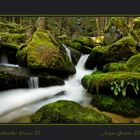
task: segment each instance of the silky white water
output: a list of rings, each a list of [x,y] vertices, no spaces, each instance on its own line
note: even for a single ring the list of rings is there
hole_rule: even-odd
[[[30,77],[28,81],[29,88],[33,89],[34,88],[38,88],[39,86],[39,82],[38,77]]]
[[[68,56],[70,60],[71,61],[72,61],[70,49],[67,48],[65,44],[62,44],[65,49]]]
[[[4,52],[0,55],[0,59],[1,63],[9,64],[8,63],[8,58],[6,53]]]
[[[30,86],[34,89],[16,89],[12,90],[4,91],[0,93],[0,123],[7,123],[13,120],[22,116],[34,114],[33,113],[36,111],[41,107],[46,104],[54,102],[60,100],[70,100],[75,101],[83,105],[87,105],[90,103],[91,99],[91,97],[82,86],[81,83],[81,78],[85,75],[89,74],[93,71],[89,70],[85,70],[84,66],[86,61],[88,57],[88,55],[82,55],[76,67],[76,74],[69,76],[68,79],[65,80],[65,85],[59,86],[54,86],[43,88],[33,88],[38,86],[34,85],[36,84]],[[57,94],[62,91],[65,93],[62,95],[54,96]]]

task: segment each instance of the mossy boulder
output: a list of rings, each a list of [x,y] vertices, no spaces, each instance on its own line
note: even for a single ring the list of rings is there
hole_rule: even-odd
[[[47,72],[54,73],[62,74],[64,73],[68,75],[70,74],[74,74],[76,71],[74,66],[70,60],[69,59],[65,51],[62,50],[62,46],[53,38],[50,32],[50,31],[37,30],[33,35],[31,42],[29,43],[27,47],[25,47],[22,49],[17,53],[17,56],[20,60],[20,58],[25,59],[24,61],[30,69],[39,70],[43,69],[47,71]]]
[[[126,62],[119,62],[117,63],[109,63],[104,65],[103,67],[103,71],[106,72],[120,71],[126,71],[127,67],[126,66]]]
[[[85,64],[85,68],[88,69],[94,69],[97,65],[101,63],[102,62],[100,62],[102,58],[106,52],[108,50],[109,46],[97,46],[94,48],[93,49],[87,60]]]
[[[137,54],[133,56],[127,61],[126,67],[127,65],[127,71],[138,72],[140,72],[140,54]]]
[[[90,37],[86,36],[82,36],[77,38],[76,38],[68,42],[65,42],[65,44],[69,47],[77,50],[83,53],[84,54],[89,54],[92,50],[93,46],[94,48],[94,43],[92,39]]]
[[[89,75],[84,76],[81,82],[84,88],[88,90],[90,92],[88,93],[97,94],[102,94],[115,96],[120,97],[126,97],[139,98],[140,96],[140,73],[124,72],[110,72],[108,73],[96,72]]]
[[[101,59],[99,66],[99,67],[103,68],[101,67],[107,63],[111,62],[126,61],[132,56],[138,53],[136,49],[136,45],[134,40],[132,36],[128,36],[126,37],[125,37],[119,40],[111,45],[110,46],[104,55]]]
[[[123,98],[121,97],[107,96],[109,95],[95,94],[97,95],[94,95],[92,100],[91,103],[94,107],[95,106],[102,111],[112,112],[115,113],[120,114],[126,116],[132,117],[136,117],[140,116],[140,99],[134,99],[127,97]]]
[[[86,62],[85,68],[86,67],[88,69],[92,69],[96,67],[96,65],[99,70],[102,70],[104,65],[111,62],[126,61],[132,56],[133,56],[133,55],[138,53],[136,49],[136,45],[134,40],[132,36],[129,36],[125,37],[119,40],[111,45],[105,46],[98,46],[94,48],[93,49],[92,53],[89,56]]]
[[[129,28],[127,24],[123,18],[121,17],[111,17],[109,21],[108,20],[108,24],[105,26],[104,33],[105,33],[104,36],[104,41],[106,45],[110,45],[123,37],[128,36],[130,33]]]
[[[97,112],[92,109],[87,107],[83,107],[79,104],[75,102],[71,101],[64,100],[60,100],[60,101],[55,102],[44,106],[41,108],[34,114],[33,119],[33,123],[78,123],[76,124],[83,123],[110,123],[111,121],[111,119],[107,117],[102,114]]]

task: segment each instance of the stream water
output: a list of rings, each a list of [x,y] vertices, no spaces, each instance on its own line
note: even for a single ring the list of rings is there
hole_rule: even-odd
[[[82,55],[77,64],[76,69],[76,74],[69,76],[65,81],[65,85],[59,86],[54,86],[43,88],[39,88],[38,85],[38,78],[36,77],[31,77],[29,81],[28,82],[30,89],[16,89],[4,91],[3,90],[0,94],[0,107],[1,105],[0,112],[0,123],[6,123],[10,122],[15,119],[17,119],[23,116],[31,115],[35,112],[41,107],[46,104],[60,100],[70,100],[75,101],[83,105],[87,105],[91,102],[91,98],[90,94],[86,93],[86,90],[82,87],[81,83],[81,79],[84,75],[89,74],[93,71],[89,70],[85,70],[84,66],[86,61],[88,57],[88,55]],[[69,56],[71,60],[71,56],[69,52]]]
[[[29,89],[16,89],[4,91],[0,92],[0,123],[26,123],[31,122],[31,120],[30,116],[35,112],[41,107],[44,105],[60,100],[71,100],[79,103],[82,105],[90,106],[89,105],[91,101],[91,95],[87,93],[85,89],[82,87],[81,82],[81,78],[85,75],[89,74],[92,72],[96,71],[96,69],[92,70],[94,71],[89,70],[85,70],[84,66],[86,61],[88,57],[88,55],[82,55],[78,62],[76,66],[76,74],[69,76],[65,81],[65,85],[59,86],[54,86],[43,88],[39,88],[39,82],[38,77],[30,77],[29,82],[28,80]],[[112,118],[112,122],[115,123],[127,123],[131,122],[138,123],[140,122],[140,117],[136,118],[132,118],[126,117],[113,113],[105,112],[101,112],[108,116]],[[2,57],[1,55],[1,61],[0,66],[4,66],[19,67],[18,65],[10,64],[8,64],[8,58],[7,60],[5,53]],[[70,50],[64,46],[66,50],[67,54],[71,61],[71,57]],[[92,106],[93,110],[99,111],[97,108]]]

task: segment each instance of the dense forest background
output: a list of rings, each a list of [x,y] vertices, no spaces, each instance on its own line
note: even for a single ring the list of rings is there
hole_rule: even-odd
[[[38,23],[36,22],[41,22],[41,20],[46,24],[47,28],[52,30],[58,35],[64,35],[70,37],[76,37],[80,35],[84,35],[93,36],[101,35],[103,31],[106,24],[107,24],[111,17],[79,17],[41,17],[17,17],[19,16],[13,17],[13,16],[11,17],[0,17],[0,21],[3,22],[7,23],[8,22],[16,23],[26,27],[31,28],[31,27],[36,25]],[[124,19],[129,26],[132,26],[134,17],[122,17],[122,19]]]

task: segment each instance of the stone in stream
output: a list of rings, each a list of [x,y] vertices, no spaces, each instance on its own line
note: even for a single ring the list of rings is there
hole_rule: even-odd
[[[17,67],[4,66],[0,66],[0,91],[11,89],[22,88],[29,88],[28,82],[30,78],[30,77],[34,76],[27,68]],[[64,85],[64,80],[58,77],[50,75],[50,74],[45,73],[41,73],[38,75],[34,75],[38,77],[39,81],[39,87],[46,87],[56,85]]]
[[[108,117],[107,117],[101,113],[99,113],[88,107],[83,107],[79,104],[75,102],[71,101],[63,100],[58,101],[53,103],[51,103],[42,107],[34,114],[33,119],[33,123],[68,123],[77,123],[75,124],[84,123],[111,123],[111,119]]]

